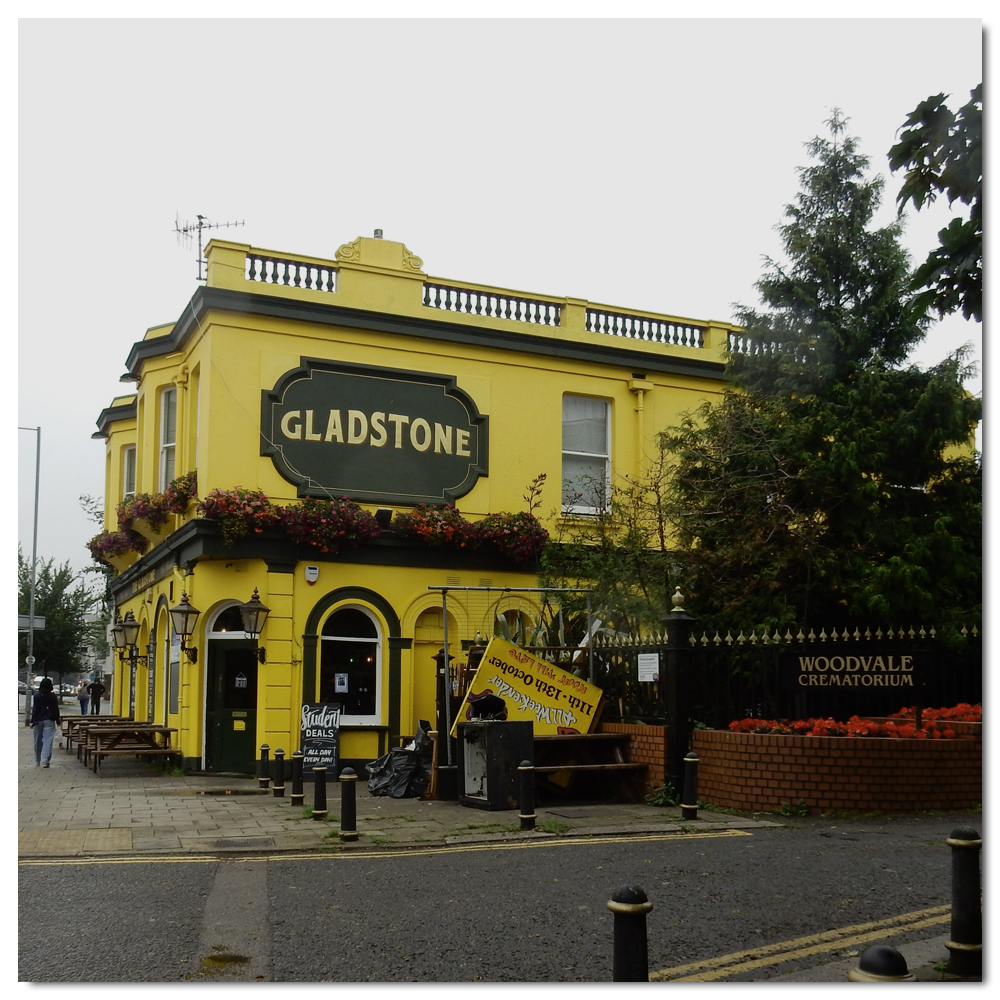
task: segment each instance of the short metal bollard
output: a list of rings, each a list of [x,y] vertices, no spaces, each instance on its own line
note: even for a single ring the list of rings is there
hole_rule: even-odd
[[[314,788],[314,802],[312,818],[321,821],[326,819],[328,812],[327,806],[326,783],[326,774],[327,770],[326,766],[317,766],[313,768]]]
[[[534,766],[532,762],[525,760],[520,763],[518,768],[519,778],[519,810],[520,830],[525,831],[534,830],[536,821],[535,806],[535,779]]]
[[[848,982],[915,982],[915,975],[910,973],[903,955],[893,947],[885,945],[872,945],[861,955],[858,967],[848,970]]]
[[[285,791],[285,785],[284,750],[279,748],[275,750],[275,755],[272,772],[273,776],[272,791],[274,797],[284,797]]]
[[[691,751],[684,757],[684,777],[683,794],[681,804],[681,818],[687,820],[693,820],[698,818],[697,794],[697,773],[699,758],[695,752]]]
[[[356,817],[356,790],[358,777],[355,771],[349,767],[345,767],[341,772],[339,781],[343,784],[341,795],[341,822],[340,839],[344,841],[354,841],[358,840]]]
[[[290,799],[292,807],[304,805],[303,774],[303,766],[304,754],[300,749],[293,752],[291,760],[291,776],[292,786]]]
[[[646,915],[653,907],[643,889],[637,886],[626,886],[615,891],[606,906],[614,915],[613,982],[649,982]]]
[[[260,748],[260,759],[258,769],[258,788],[262,790],[267,790],[270,782],[269,770],[269,745],[263,743]]]
[[[961,976],[982,975],[982,916],[980,854],[982,842],[979,832],[971,828],[956,828],[946,842],[952,850],[952,913],[949,939],[945,944],[950,954],[948,971]]]

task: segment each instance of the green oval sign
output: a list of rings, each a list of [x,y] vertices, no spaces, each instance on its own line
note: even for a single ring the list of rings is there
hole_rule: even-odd
[[[357,501],[390,504],[451,503],[471,490],[480,476],[487,476],[488,417],[479,413],[473,400],[450,376],[302,358],[300,367],[281,376],[272,390],[262,391],[261,454],[270,456],[280,475],[297,486],[299,497],[349,497]]]

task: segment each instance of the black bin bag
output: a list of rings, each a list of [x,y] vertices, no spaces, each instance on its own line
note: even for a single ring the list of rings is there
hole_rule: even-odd
[[[370,794],[378,796],[405,797],[419,797],[427,790],[430,780],[430,754],[432,743],[422,721],[417,736],[407,748],[396,748],[366,766],[369,776],[368,789]]]

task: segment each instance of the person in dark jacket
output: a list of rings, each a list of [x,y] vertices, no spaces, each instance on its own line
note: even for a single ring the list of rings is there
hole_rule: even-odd
[[[57,726],[60,720],[59,703],[53,692],[53,682],[47,677],[40,682],[38,691],[33,697],[31,714],[28,724],[34,733],[34,747],[36,759],[36,766],[50,767],[52,747]]]
[[[106,689],[98,678],[87,687],[87,691],[89,695],[91,708],[90,714],[100,714],[100,703]]]

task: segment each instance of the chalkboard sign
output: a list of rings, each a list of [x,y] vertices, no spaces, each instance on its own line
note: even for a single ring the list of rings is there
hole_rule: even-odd
[[[303,777],[311,778],[314,766],[323,766],[327,767],[327,780],[337,780],[339,729],[341,710],[340,703],[303,704],[301,712],[301,725],[303,760]]]

